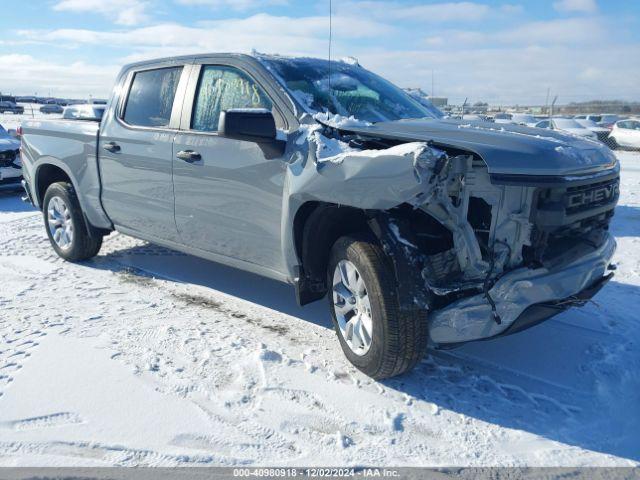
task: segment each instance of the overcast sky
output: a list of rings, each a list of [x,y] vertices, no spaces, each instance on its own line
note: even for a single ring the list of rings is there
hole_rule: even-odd
[[[594,99],[640,100],[640,0],[481,0],[457,2],[393,0],[333,0],[333,51],[335,57],[356,56],[362,65],[405,87],[420,87],[430,93],[433,73],[435,94],[460,102],[467,96],[472,102],[483,100],[492,103],[544,103],[548,86],[561,103]],[[227,51],[250,52],[253,48],[261,52],[328,57],[329,0],[33,0],[3,2],[0,18],[0,92],[64,96],[106,96],[119,68],[127,62],[175,54]]]

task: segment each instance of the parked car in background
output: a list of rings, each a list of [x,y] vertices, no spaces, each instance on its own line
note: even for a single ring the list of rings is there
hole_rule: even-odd
[[[600,126],[611,130],[616,122],[627,118],[616,114],[604,114],[600,116],[600,120],[595,122]]]
[[[494,115],[493,119],[494,123],[513,123],[512,118],[512,114],[506,113],[498,113]]]
[[[610,129],[598,125],[595,121],[588,119],[578,119],[574,117],[575,121],[592,132],[595,133],[599,140],[608,145]]]
[[[0,124],[0,188],[15,187],[19,187],[22,179],[22,166],[20,160],[20,148],[21,142],[10,135],[4,127]]]
[[[629,120],[622,120],[615,123],[609,136],[610,144],[612,148],[623,148],[640,149],[640,120],[631,119]]]
[[[104,113],[106,106],[104,105],[83,104],[79,105],[70,105],[64,109],[63,119],[76,120],[83,120],[100,121]]]
[[[427,347],[442,348],[516,332],[590,299],[612,276],[607,270],[615,250],[615,240],[608,229],[618,199],[620,166],[607,146],[555,131],[541,132],[524,126],[436,119],[430,111],[399,88],[357,64],[317,59],[258,55],[212,54],[147,61],[124,67],[119,76],[102,122],[28,120],[23,123],[24,186],[29,198],[43,213],[43,224],[55,253],[69,261],[85,260],[99,253],[103,237],[113,230],[291,284],[300,305],[325,299],[344,353],[357,368],[376,379],[399,375],[416,365]]]
[[[511,119],[512,123],[531,127],[535,127],[538,121],[532,114],[518,113],[513,113]]]
[[[40,112],[45,114],[62,113],[64,111],[63,107],[55,103],[49,103],[40,107]]]
[[[0,101],[0,113],[9,113],[20,114],[24,113],[24,107],[13,102],[9,101]]]
[[[590,120],[596,123],[600,122],[602,118],[602,115],[596,114],[578,114],[580,115],[575,115],[573,118],[577,120]]]
[[[574,119],[564,118],[552,118],[538,122],[534,127],[555,130],[574,135],[595,140],[599,139],[595,133],[584,127]]]
[[[20,96],[16,97],[16,103],[37,103],[37,98],[34,96]]]
[[[473,114],[464,114],[463,116],[459,117],[465,121],[478,121],[489,122],[493,122],[493,119],[483,114],[475,114],[471,113]]]
[[[105,99],[91,99],[87,101],[87,103],[97,105],[105,105],[107,104],[107,100]]]

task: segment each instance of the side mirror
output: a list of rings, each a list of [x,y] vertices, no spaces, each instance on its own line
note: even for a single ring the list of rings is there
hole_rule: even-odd
[[[259,143],[272,141],[276,139],[276,129],[275,120],[272,113],[268,110],[264,109],[230,109],[221,113],[218,132],[222,136],[239,140],[244,140]]]
[[[277,139],[277,134],[275,120],[271,111],[259,108],[254,109],[232,109],[221,112],[219,122],[218,133],[220,136],[232,139],[257,143],[265,155],[269,159],[278,157],[283,155],[287,142]]]

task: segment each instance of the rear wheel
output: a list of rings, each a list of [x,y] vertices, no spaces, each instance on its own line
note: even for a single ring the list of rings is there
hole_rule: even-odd
[[[57,182],[49,186],[45,194],[43,202],[43,214],[47,234],[52,246],[58,255],[68,261],[81,261],[96,256],[102,244],[102,237],[95,238],[89,235],[78,200],[71,184],[64,182]]]
[[[335,329],[344,353],[353,365],[367,375],[375,379],[383,379],[401,374],[411,369],[423,356],[427,341],[427,331],[426,312],[417,308],[407,311],[399,309],[397,298],[395,294],[395,276],[387,257],[374,239],[367,236],[350,236],[340,238],[333,247],[328,269],[329,303]]]

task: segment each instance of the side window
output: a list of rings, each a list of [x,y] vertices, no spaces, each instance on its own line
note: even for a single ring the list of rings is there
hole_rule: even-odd
[[[628,122],[624,121],[622,122],[618,122],[618,124],[617,124],[620,129],[629,129]]]
[[[237,108],[257,108],[272,109],[272,103],[258,84],[247,75],[236,68],[224,66],[203,66],[195,99],[190,129],[200,131],[217,131],[221,111]]]
[[[125,107],[123,119],[128,125],[149,127],[165,127],[169,125],[175,95],[182,70],[182,66],[137,72],[133,79]]]
[[[539,128],[549,128],[549,121],[542,121],[536,126]]]

